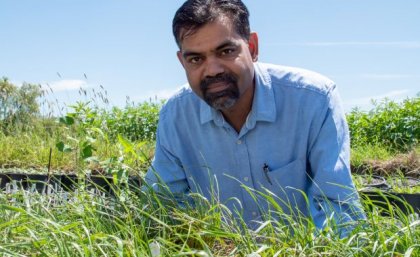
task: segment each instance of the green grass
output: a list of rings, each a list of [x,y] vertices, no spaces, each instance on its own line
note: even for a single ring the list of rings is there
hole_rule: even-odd
[[[49,135],[45,133],[38,133],[38,131],[27,132],[25,131],[18,131],[13,135],[5,135],[0,130],[0,168],[16,168],[23,170],[37,169],[41,173],[46,171],[50,167],[53,172],[61,173],[66,172],[84,172],[95,169],[105,169],[111,165],[104,163],[111,158],[115,160],[113,164],[117,165],[118,159],[131,170],[137,170],[145,171],[154,153],[154,142],[132,142],[125,141],[125,144],[118,142],[108,142],[104,140],[97,140],[92,145],[94,149],[94,158],[83,160],[80,159],[80,152],[75,149],[70,152],[62,152],[58,150],[56,145],[62,137],[57,131]],[[51,150],[51,162],[50,159],[50,148]]]
[[[6,135],[0,132],[0,166],[12,166],[24,168],[35,167],[47,167],[49,156],[49,148],[53,146],[54,152],[54,166],[62,166],[70,161],[65,156],[59,156],[54,146],[55,140],[50,137],[46,138],[37,133],[23,132],[18,132],[13,135]]]
[[[356,167],[360,166],[368,162],[373,160],[378,161],[384,161],[392,159],[392,158],[397,154],[390,151],[386,148],[382,146],[378,145],[377,145],[363,144],[365,145],[356,146],[351,148],[351,164]]]
[[[333,227],[328,227],[322,231],[316,231],[310,220],[292,221],[293,234],[285,224],[273,219],[266,221],[258,229],[251,231],[243,228],[240,223],[232,219],[231,215],[221,203],[201,199],[197,208],[178,208],[171,199],[164,199],[151,192],[145,193],[122,190],[117,198],[113,200],[105,197],[90,194],[82,189],[68,196],[69,201],[63,201],[61,196],[53,195],[43,195],[21,191],[10,194],[0,194],[0,253],[4,256],[152,256],[150,247],[160,248],[161,256],[258,256],[248,254],[257,253],[262,256],[418,256],[420,245],[420,220],[413,215],[407,215],[395,211],[388,217],[381,217],[377,208],[367,213],[367,220],[358,224],[349,236],[341,239],[334,232]],[[369,201],[364,201],[365,206],[371,208]]]

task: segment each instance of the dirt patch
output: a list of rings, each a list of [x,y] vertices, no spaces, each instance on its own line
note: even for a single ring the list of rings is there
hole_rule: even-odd
[[[398,155],[392,159],[384,161],[374,160],[370,160],[358,166],[352,166],[352,172],[356,174],[370,174],[382,176],[391,176],[397,174],[403,175],[407,177],[420,178],[420,154],[415,151],[411,151],[410,153],[406,154],[402,154]]]

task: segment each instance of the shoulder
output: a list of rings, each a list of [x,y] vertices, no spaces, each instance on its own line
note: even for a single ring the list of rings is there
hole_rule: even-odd
[[[163,106],[160,112],[160,119],[166,119],[170,117],[177,118],[181,115],[190,112],[196,111],[199,106],[199,99],[194,92],[193,92],[188,84],[185,84],[174,93],[166,102]]]
[[[327,95],[332,90],[336,87],[335,83],[327,77],[316,72],[300,68],[278,65],[263,63],[256,63],[256,69],[257,73],[259,73],[261,77],[274,87],[274,89],[281,87],[285,89],[292,89],[313,92],[323,95]]]

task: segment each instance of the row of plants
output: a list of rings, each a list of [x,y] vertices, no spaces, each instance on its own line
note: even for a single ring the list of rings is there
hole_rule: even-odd
[[[176,200],[169,195],[162,197],[153,191],[122,188],[116,194],[116,198],[108,198],[101,195],[93,194],[79,186],[77,191],[64,195],[59,192],[46,195],[21,190],[8,194],[0,194],[0,255],[5,256],[159,256],[243,256],[250,257],[283,256],[418,256],[420,246],[419,219],[412,215],[405,214],[389,206],[377,207],[367,198],[363,202],[365,209],[369,209],[367,219],[348,225],[354,228],[347,237],[341,237],[337,232],[338,227],[331,218],[327,220],[324,229],[317,230],[312,220],[304,217],[291,217],[275,204],[270,207],[271,211],[255,230],[249,230],[244,227],[244,223],[216,199],[207,200],[197,195],[190,196],[195,200],[195,205],[186,204],[181,209]],[[269,192],[248,192],[257,194],[268,202],[276,203],[276,198]],[[389,216],[385,217],[378,214],[385,210]],[[275,214],[282,219],[274,218]]]
[[[67,106],[67,110],[63,116],[56,118],[49,111],[47,115],[41,115],[40,106],[45,104],[43,97],[47,94],[39,86],[26,84],[20,87],[14,86],[4,77],[0,82],[0,109],[4,113],[0,117],[0,167],[12,167],[63,170],[69,170],[81,172],[93,169],[122,174],[122,170],[135,170],[145,171],[153,155],[155,136],[158,120],[158,114],[163,102],[155,102],[149,101],[137,104],[127,103],[125,107],[111,107],[107,105],[106,93],[92,96],[92,99],[78,102],[73,105]],[[400,152],[404,153],[410,150],[418,151],[420,134],[420,95],[407,99],[399,103],[387,100],[376,103],[374,108],[367,112],[355,108],[347,115],[352,141],[352,165],[356,170],[369,160],[385,160],[391,158]],[[81,90],[82,94],[87,95],[86,90]],[[101,106],[98,102],[105,103]]]
[[[121,136],[131,141],[154,141],[158,122],[159,112],[163,102],[143,102],[139,104],[128,104],[123,108],[113,107],[109,110],[96,106],[92,106],[91,101],[85,102],[78,102],[74,105],[69,105],[69,110],[65,116],[59,118],[59,122],[66,126],[73,125],[73,131],[76,131],[80,135],[93,129],[97,130],[99,129],[105,134],[109,140],[114,141],[120,136]]]
[[[353,147],[357,147],[367,145],[376,145],[381,146],[392,151],[407,151],[418,145],[420,138],[420,93],[415,97],[406,99],[400,103],[386,99],[381,101],[373,101],[374,107],[368,112],[356,108],[351,111],[347,116]]]
[[[374,107],[367,112],[356,108],[347,114],[347,118],[352,140],[352,146],[360,146],[368,144],[374,144],[384,146],[389,149],[399,151],[406,151],[419,143],[420,135],[420,93],[415,97],[409,98],[399,103],[391,100],[373,101]],[[100,98],[103,103],[108,104],[108,99],[104,98],[105,93],[93,94],[92,99],[79,102],[74,105],[68,106],[66,114],[60,120],[67,119],[67,121],[73,120],[79,131],[89,128],[98,128],[104,131],[110,139],[116,139],[118,135],[122,136],[132,141],[154,141],[158,118],[158,112],[164,102],[144,102],[139,104],[127,103],[124,108],[114,107],[110,108],[106,105],[100,107],[96,98]],[[40,125],[49,130],[51,129],[51,121],[52,111],[41,116],[40,107],[45,105],[45,98],[49,91],[44,89],[39,85],[25,83],[19,87],[13,84],[6,78],[1,78],[0,83],[0,131],[5,134],[15,133],[20,130],[29,131]],[[86,90],[80,90],[86,96]]]
[[[44,134],[44,130],[51,133],[59,127],[53,121],[66,119],[65,125],[74,120],[75,126],[79,126],[78,131],[90,128],[98,128],[106,132],[110,139],[116,140],[118,135],[122,136],[132,141],[154,141],[158,118],[158,113],[163,102],[157,102],[148,101],[137,104],[127,102],[125,108],[115,107],[108,108],[109,101],[102,92],[97,93],[93,90],[92,98],[66,107],[66,114],[61,117],[54,116],[53,104],[47,101],[47,95],[53,93],[52,89],[46,89],[38,85],[24,83],[20,86],[13,85],[6,77],[0,78],[0,130],[3,134],[12,135],[21,132],[35,132]],[[89,93],[85,90],[80,88],[79,93],[85,96]],[[41,114],[41,108],[51,108]]]
[[[408,98],[400,103],[386,99],[379,101],[373,101],[373,108],[367,112],[355,107],[347,116],[353,146],[359,146],[369,144],[375,144],[385,146],[390,149],[400,151],[406,151],[419,143],[420,135],[420,92],[416,97]],[[120,135],[132,141],[154,140],[158,119],[158,112],[164,102],[144,102],[139,104],[127,103],[124,108],[104,106],[100,107],[96,98],[100,98],[101,102],[109,104],[108,99],[104,98],[105,93],[94,94],[90,100],[83,101],[68,107],[67,113],[62,119],[73,119],[80,128],[79,130],[89,127],[99,128],[108,134],[110,138],[115,139]],[[39,124],[50,130],[51,124],[46,125],[51,118],[52,112],[41,115],[40,107],[45,105],[45,98],[49,91],[44,89],[39,85],[25,83],[19,87],[13,84],[6,78],[1,78],[0,83],[0,131],[6,134],[22,130],[33,130]],[[86,90],[79,89],[86,96]]]
[[[378,102],[374,102],[374,107],[368,111],[363,111],[357,108],[346,114],[352,141],[352,147],[358,147],[366,145],[374,145],[383,147],[390,151],[399,152],[405,152],[411,150],[419,144],[420,137],[420,99],[420,94],[412,98],[408,98],[399,103],[386,99]],[[70,111],[64,118],[73,118],[81,128],[79,129],[95,128],[100,129],[107,133],[110,139],[116,139],[119,135],[131,141],[154,141],[157,127],[158,117],[159,110],[163,103],[144,102],[137,105],[128,105],[124,108],[120,108],[114,107],[109,111],[103,108],[96,107],[92,108],[88,102],[80,102],[76,105],[70,106]]]

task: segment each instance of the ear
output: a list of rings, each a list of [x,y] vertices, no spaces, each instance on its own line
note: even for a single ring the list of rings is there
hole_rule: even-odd
[[[248,43],[249,49],[252,59],[254,62],[258,61],[258,36],[256,32],[251,32],[250,37]]]
[[[181,51],[177,51],[177,56],[179,61],[184,68],[185,68],[184,64],[184,60],[182,54],[182,52]]]

